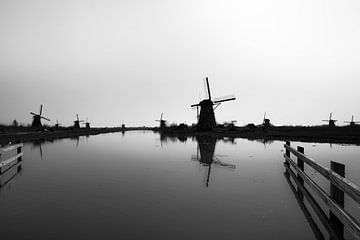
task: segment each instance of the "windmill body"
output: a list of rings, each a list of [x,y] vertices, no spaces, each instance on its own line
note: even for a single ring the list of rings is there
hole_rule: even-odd
[[[199,103],[200,109],[200,113],[197,126],[197,129],[202,130],[206,130],[204,131],[210,130],[216,127],[216,121],[213,107],[214,103],[211,100],[207,99],[205,100],[204,100]]]
[[[36,114],[32,112],[29,113],[32,115],[33,115],[32,128],[42,129],[43,127],[41,121],[41,119],[43,119],[47,121],[49,121],[51,120],[42,116],[42,109],[43,107],[44,106],[40,105],[40,109],[39,114]]]
[[[232,97],[227,97],[212,101],[211,96],[210,88],[208,79],[207,76],[205,80],[206,86],[205,84],[206,88],[207,99],[202,100],[200,103],[191,105],[191,107],[196,107],[196,108],[200,107],[200,114],[198,117],[197,130],[202,131],[210,131],[216,127],[216,121],[214,111],[214,105],[218,106],[223,102],[235,100],[235,97],[231,96]]]

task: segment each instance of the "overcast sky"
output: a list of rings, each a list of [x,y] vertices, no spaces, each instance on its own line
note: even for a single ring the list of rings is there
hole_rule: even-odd
[[[0,123],[9,123],[14,119],[24,123],[31,123],[30,111],[38,111],[39,105],[44,103],[44,115],[52,120],[52,125],[57,119],[64,125],[71,125],[77,112],[83,120],[87,117],[94,126],[112,126],[121,124],[122,120],[129,126],[154,126],[162,111],[169,122],[185,122],[190,124],[196,121],[196,112],[189,107],[204,97],[203,78],[209,77],[213,97],[231,94],[235,94],[238,100],[220,105],[215,112],[218,123],[236,119],[239,125],[262,122],[264,111],[275,125],[317,125],[333,111],[334,118],[342,121],[350,119],[352,114],[360,120],[360,1],[304,0],[257,0],[253,1],[225,0],[218,1],[206,0],[60,0],[0,0]]]

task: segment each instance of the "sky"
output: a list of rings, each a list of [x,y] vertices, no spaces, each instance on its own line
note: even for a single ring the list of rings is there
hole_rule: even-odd
[[[209,77],[211,93],[214,97],[233,94],[237,97],[236,101],[222,103],[215,112],[217,122],[236,120],[238,125],[250,123],[261,123],[265,111],[274,125],[317,125],[333,111],[333,118],[338,119],[340,124],[353,116],[360,121],[360,66],[360,0],[335,1],[331,0],[256,0],[252,1],[230,0],[113,0],[0,0],[0,123],[10,123],[15,119],[24,124],[31,123],[30,111],[38,112],[40,104],[44,105],[43,115],[51,119],[53,125],[57,120],[64,126],[72,125],[78,112],[81,119],[87,119],[95,126],[119,126],[123,121],[128,126],[155,126],[162,112],[169,123],[196,123],[196,111],[189,106],[205,97],[203,79]]]

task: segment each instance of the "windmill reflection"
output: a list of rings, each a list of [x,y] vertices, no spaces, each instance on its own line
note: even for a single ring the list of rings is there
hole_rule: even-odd
[[[39,150],[39,154],[41,159],[43,159],[43,151],[42,146],[45,142],[45,140],[37,140],[39,141],[35,141],[31,143],[31,148],[32,150],[38,148]]]
[[[175,143],[179,141],[183,143],[187,143],[187,138],[189,137],[180,135],[172,136],[168,134],[163,133],[165,132],[159,132],[160,138],[160,143],[162,148],[164,143],[165,145],[169,142]]]
[[[210,136],[197,136],[196,138],[197,144],[198,142],[197,148],[197,152],[196,156],[192,156],[192,160],[200,162],[202,165],[208,167],[208,169],[207,173],[205,177],[205,186],[207,187],[209,186],[211,171],[212,166],[220,167],[233,170],[237,167],[233,164],[231,164],[225,163],[221,161],[215,156],[214,156],[217,139]]]

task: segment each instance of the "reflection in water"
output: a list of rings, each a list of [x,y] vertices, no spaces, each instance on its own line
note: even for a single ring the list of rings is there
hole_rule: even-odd
[[[7,184],[11,183],[12,180],[20,174],[22,170],[22,167],[21,162],[20,164],[16,164],[4,172],[0,174],[0,189],[7,185]],[[18,165],[17,166],[17,167],[14,166]]]
[[[43,151],[42,146],[45,141],[41,141],[41,140],[39,141],[35,141],[31,143],[31,148],[32,150],[38,148],[39,150],[40,158],[43,159]]]
[[[185,136],[174,136],[168,135],[163,132],[159,132],[160,134],[160,143],[162,148],[163,144],[167,144],[168,142],[175,143],[178,141],[182,142],[183,143],[187,142],[187,138],[189,137]]]
[[[286,170],[284,175],[291,189],[294,194],[296,199],[308,222],[317,240],[318,239],[325,239],[324,234],[320,230],[315,220],[312,216],[310,212],[304,202],[304,196],[308,202],[317,216],[321,223],[325,228],[328,232],[330,236],[330,239],[336,239],[340,240],[344,239],[343,234],[336,230],[336,226],[332,226],[330,219],[327,215],[322,209],[314,198],[311,194],[303,185],[293,171],[285,163]],[[297,189],[290,180],[290,175],[297,186]]]
[[[209,167],[208,168],[207,174],[205,178],[205,184],[207,188],[209,185],[211,170],[212,165],[226,168],[231,169],[235,169],[236,165],[232,164],[225,163],[221,161],[215,156],[214,155],[216,143],[217,139],[210,136],[197,136],[196,138],[197,144],[198,142],[197,148],[197,152],[196,156],[193,156],[192,159],[193,160],[199,161],[202,165]]]

